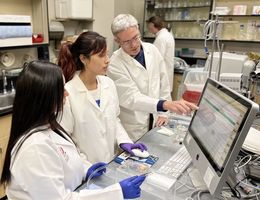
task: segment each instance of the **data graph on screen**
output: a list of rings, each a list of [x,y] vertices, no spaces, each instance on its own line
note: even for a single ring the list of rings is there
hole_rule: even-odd
[[[200,104],[201,104],[200,108],[197,112],[198,117],[194,119],[191,129],[195,132],[197,137],[201,142],[201,143],[207,151],[209,155],[214,161],[220,170],[224,164],[230,149],[236,136],[240,125],[248,109],[242,104],[230,97],[220,90],[216,90],[216,88],[210,85],[205,92]],[[203,138],[207,138],[206,140]]]

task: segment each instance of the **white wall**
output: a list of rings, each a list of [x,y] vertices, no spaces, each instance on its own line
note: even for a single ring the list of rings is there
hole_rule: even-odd
[[[119,14],[127,14],[127,13],[132,15],[136,18],[138,22],[142,33],[143,25],[144,7],[144,0],[115,0],[115,16],[117,16]]]
[[[113,36],[111,32],[110,26],[112,21],[114,17],[114,11],[115,7],[114,0],[93,0],[93,20],[94,18],[93,25],[93,31],[95,31],[104,36],[107,38],[107,41],[109,53],[111,55],[113,51],[113,45],[114,47],[113,40],[114,42]]]
[[[115,0],[115,16],[119,14],[125,14],[127,13],[133,15],[138,21],[141,26],[143,24],[143,20],[144,4],[144,0]]]

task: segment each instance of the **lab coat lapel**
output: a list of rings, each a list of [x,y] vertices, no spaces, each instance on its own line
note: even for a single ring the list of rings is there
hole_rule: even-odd
[[[88,90],[86,94],[88,99],[95,109],[99,110],[100,112],[100,108],[97,104],[95,100],[91,94],[89,92]]]
[[[84,94],[85,96],[88,100],[93,106],[96,109],[100,111],[100,109],[93,97],[89,92],[88,90],[82,81],[79,77],[78,75],[77,77],[75,77],[76,84],[74,85],[77,85],[77,88],[76,88],[80,94]]]
[[[134,66],[139,69],[146,71],[146,70],[137,60],[126,53],[125,53],[123,49],[121,47],[121,54],[124,59],[125,61],[126,59],[126,62],[130,64],[129,67],[131,67],[131,71],[136,70],[132,67]],[[132,65],[129,63],[133,63]]]
[[[102,83],[102,78],[101,80],[98,76],[98,78],[100,85],[100,108],[101,112],[105,112],[104,111],[108,103],[109,93],[108,95],[109,90],[109,86],[104,80]]]
[[[152,55],[149,49],[144,47],[144,46],[143,44],[144,58],[145,56],[146,69],[149,74],[153,73],[152,72],[151,69],[152,71],[151,67],[152,63],[150,62],[154,60],[152,57]]]

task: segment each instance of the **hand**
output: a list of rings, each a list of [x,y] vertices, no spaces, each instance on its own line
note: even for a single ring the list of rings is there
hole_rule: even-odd
[[[160,127],[161,126],[167,123],[168,119],[167,117],[163,116],[158,116],[156,123],[156,126]]]
[[[136,176],[125,179],[119,182],[120,185],[122,189],[124,199],[131,199],[140,197],[141,193],[140,185],[142,184],[145,179],[145,176],[143,175],[139,176]]]
[[[139,148],[143,153],[143,151],[148,149],[147,148],[143,143],[134,143],[136,144],[128,143],[121,143],[120,146],[121,148],[132,155],[134,155],[134,152],[133,154],[132,149],[134,149]]]
[[[182,99],[181,99],[177,101],[165,101],[163,104],[163,106],[164,110],[168,110],[175,113],[182,114],[187,114],[191,112],[192,110],[196,110],[199,108],[196,105],[190,102],[186,101]]]
[[[91,174],[93,179],[94,178],[100,176],[104,173],[106,172],[106,168],[102,168],[99,170],[95,172],[95,174],[92,175],[92,173],[94,173],[94,171],[101,167],[103,167],[107,165],[108,164],[103,162],[99,162],[94,164],[88,169],[86,176],[86,178],[87,180],[90,176]]]

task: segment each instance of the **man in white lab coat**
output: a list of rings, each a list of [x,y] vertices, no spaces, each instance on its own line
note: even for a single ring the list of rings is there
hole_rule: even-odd
[[[173,35],[165,28],[165,24],[163,20],[158,16],[154,16],[148,19],[148,30],[156,36],[156,37],[153,44],[157,47],[161,54],[164,59],[166,66],[166,68],[170,84],[171,90],[172,92],[173,86],[173,82],[174,66],[175,46],[175,41]]]
[[[155,120],[155,124],[159,126],[167,122],[167,117],[163,114],[161,112],[169,110],[173,112],[182,113],[187,113],[197,108],[195,105],[183,100],[177,101],[171,101],[170,90],[170,86],[164,61],[159,51],[153,44],[142,42],[140,41],[141,36],[138,27],[138,22],[132,15],[126,14],[120,14],[113,20],[111,28],[116,42],[122,47],[114,52],[111,58],[107,73],[109,77],[113,79],[117,88],[121,111],[119,116],[124,127],[128,133],[132,140],[136,141],[149,130],[150,114],[153,114]]]

